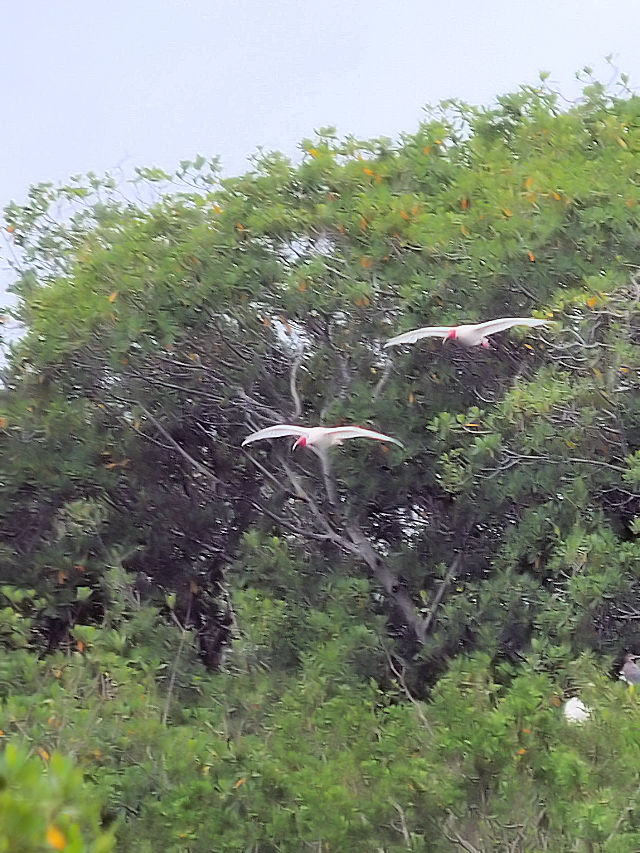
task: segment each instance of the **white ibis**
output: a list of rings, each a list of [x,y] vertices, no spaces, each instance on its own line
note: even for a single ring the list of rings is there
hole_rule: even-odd
[[[346,426],[329,428],[321,427],[306,427],[283,424],[265,428],[251,434],[244,439],[242,446],[260,440],[291,436],[298,436],[292,448],[308,446],[320,450],[324,450],[331,446],[340,444],[346,439],[363,438],[392,443],[402,447],[402,443],[396,439],[384,434],[356,426]]]
[[[533,318],[501,318],[482,323],[453,326],[439,326],[425,327],[404,333],[390,339],[384,344],[384,348],[405,344],[411,344],[425,337],[437,337],[443,339],[443,343],[449,340],[457,341],[467,347],[480,346],[486,348],[490,347],[488,336],[505,330],[515,326],[537,327],[549,324],[549,320]]]
[[[563,708],[563,713],[566,720],[571,723],[581,723],[589,719],[592,710],[586,706],[578,697],[571,697],[565,704]]]
[[[631,654],[626,654],[624,660],[624,664],[620,673],[620,679],[626,681],[631,687],[640,684],[640,667],[635,662],[636,656]]]

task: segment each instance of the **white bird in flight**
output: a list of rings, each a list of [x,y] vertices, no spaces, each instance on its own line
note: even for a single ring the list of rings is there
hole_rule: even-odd
[[[384,344],[384,348],[405,344],[411,344],[425,337],[437,337],[443,339],[443,343],[448,340],[454,340],[468,347],[479,346],[486,348],[490,347],[488,336],[505,330],[515,326],[523,326],[534,327],[546,325],[551,321],[534,318],[501,318],[478,324],[468,324],[456,326],[439,326],[425,327],[404,333],[390,339]]]
[[[340,445],[344,440],[356,438],[363,438],[392,443],[404,447],[400,441],[387,435],[381,433],[355,426],[346,426],[329,428],[321,427],[312,427],[308,428],[295,425],[282,424],[265,428],[251,434],[242,442],[242,446],[259,440],[290,436],[298,436],[292,448],[308,446],[322,450],[334,445]]]

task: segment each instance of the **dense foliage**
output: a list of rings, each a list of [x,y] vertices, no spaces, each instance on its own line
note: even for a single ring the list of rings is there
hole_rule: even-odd
[[[304,143],[301,164],[267,153],[242,177],[221,180],[214,161],[185,162],[174,177],[155,169],[138,171],[136,204],[108,179],[74,179],[67,187],[33,187],[27,205],[7,208],[24,336],[12,349],[0,398],[0,728],[7,745],[0,771],[0,813],[16,808],[13,798],[31,797],[35,843],[0,836],[0,849],[109,850],[111,832],[118,850],[223,851],[633,851],[640,848],[640,744],[637,696],[615,680],[623,652],[639,650],[640,528],[640,97],[608,94],[596,82],[567,110],[547,88],[524,88],[484,110],[449,101],[400,141],[338,139],[330,128]],[[277,422],[360,423],[399,437],[406,449],[360,441],[331,452],[331,467],[281,441],[240,449],[249,431]],[[401,350],[382,349],[390,335],[418,326],[531,315],[555,321],[541,332],[500,334],[487,352],[429,341]],[[561,703],[577,691],[594,712],[585,724],[572,727],[562,718]]]

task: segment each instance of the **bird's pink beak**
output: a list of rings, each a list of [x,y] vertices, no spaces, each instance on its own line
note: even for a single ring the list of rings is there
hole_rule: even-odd
[[[305,436],[300,436],[293,445],[292,447],[292,451],[296,449],[298,447],[305,447],[307,444],[307,440]]]
[[[488,339],[487,338],[483,338],[481,342],[481,346],[486,349],[490,349],[492,348],[490,343]]]
[[[452,328],[446,336],[442,341],[443,345],[449,341],[451,340],[455,340],[457,336],[456,328]]]

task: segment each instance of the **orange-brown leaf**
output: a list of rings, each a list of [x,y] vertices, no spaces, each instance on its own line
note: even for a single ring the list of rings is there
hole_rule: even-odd
[[[512,216],[512,212],[510,208],[504,208],[504,213],[506,217],[510,217]]]
[[[111,303],[115,302],[115,301],[118,296],[118,291],[114,291],[109,295],[108,299],[109,303]]]
[[[42,760],[48,761],[50,757],[50,755],[47,750],[41,747],[38,747],[37,751],[39,755],[44,759]]]
[[[558,193],[554,191],[552,193],[554,199],[558,201],[561,200],[561,195]]]
[[[525,182],[525,188],[529,189],[533,186],[534,180],[532,177],[528,177]]]
[[[233,789],[237,789],[241,786],[247,781],[247,777],[242,777],[234,784]]]
[[[529,249],[528,254],[529,259],[531,262],[535,262],[535,257],[534,253],[530,250]]]
[[[461,206],[462,210],[468,210],[470,206],[470,201],[468,198],[464,197],[461,200]]]
[[[374,177],[374,171],[369,168],[365,167],[364,169],[363,167],[363,172],[367,175],[371,177]]]
[[[0,428],[5,429],[6,429],[7,425],[7,418],[3,416],[1,417],[0,418]]]
[[[596,306],[598,301],[597,297],[593,296],[586,300],[586,303],[588,307],[592,308]]]
[[[423,148],[423,152],[428,155],[431,151],[431,147],[428,145],[427,145]]]
[[[313,148],[311,148],[308,153],[309,153],[310,156],[315,159],[318,155],[318,153],[317,149]]]

